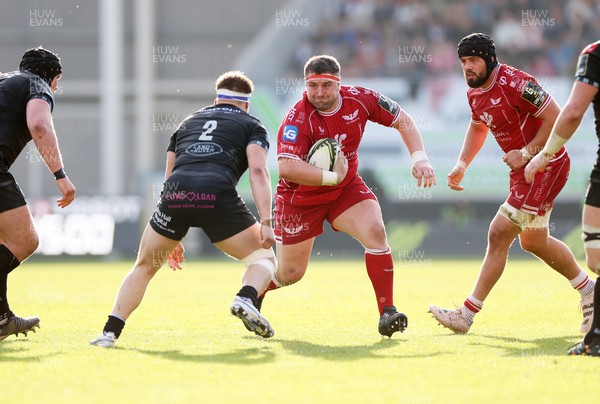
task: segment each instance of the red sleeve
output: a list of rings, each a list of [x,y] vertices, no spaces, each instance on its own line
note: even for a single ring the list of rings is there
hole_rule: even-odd
[[[277,137],[277,158],[283,157],[286,158],[299,159],[304,161],[312,144],[312,134],[308,120],[309,118],[302,107],[302,101],[301,101],[291,108],[280,126]]]
[[[510,92],[509,97],[511,103],[524,113],[530,113],[536,117],[543,112],[552,99],[551,95],[545,91],[535,78],[524,72],[515,70],[515,74],[520,80],[518,85],[516,88],[504,87],[509,89]]]
[[[476,123],[482,123],[481,119],[480,118],[475,112],[472,106],[472,103],[471,98],[469,94],[469,92],[467,92],[467,94],[468,104],[471,110],[471,122]]]
[[[397,119],[401,111],[399,104],[388,97],[373,90],[360,87],[350,87],[349,92],[353,95],[353,89],[358,92],[357,97],[367,110],[369,114],[367,119],[385,126],[391,126]]]

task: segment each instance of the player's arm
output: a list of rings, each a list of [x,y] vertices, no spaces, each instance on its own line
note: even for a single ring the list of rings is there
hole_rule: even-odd
[[[525,178],[527,182],[532,182],[536,173],[544,169],[552,158],[572,136],[578,127],[587,109],[599,90],[592,85],[579,81],[575,81],[570,95],[564,108],[560,111],[549,136],[543,148],[529,163],[525,169]]]
[[[392,125],[400,134],[413,161],[412,168],[412,175],[418,180],[418,186],[422,185],[426,188],[436,184],[434,171],[428,160],[420,132],[419,132],[415,122],[409,114],[402,110]]]
[[[560,108],[554,99],[550,99],[547,106],[544,109],[537,117],[542,120],[542,124],[540,126],[533,139],[522,149],[517,149],[509,151],[503,158],[503,161],[513,170],[519,169],[527,164],[530,159],[542,149],[548,138],[560,111]]]
[[[334,164],[333,171],[327,171],[303,161],[298,158],[288,158],[280,156],[278,159],[278,168],[280,177],[287,181],[293,182],[301,185],[316,186],[336,185],[342,182],[347,174],[348,166],[347,160],[340,150],[336,163]]]
[[[58,207],[64,208],[74,200],[76,189],[64,172],[62,159],[53,123],[50,104],[45,100],[38,98],[33,98],[27,103],[26,110],[26,117],[27,125],[37,149],[50,171],[55,175],[57,185],[63,196],[57,200]]]
[[[259,215],[259,219],[261,227],[260,231],[262,247],[269,248],[275,243],[273,230],[271,225],[272,193],[270,175],[267,166],[267,157],[268,153],[266,149],[260,145],[256,144],[249,144],[246,149],[249,171],[249,177],[252,194]]]
[[[571,93],[566,104],[559,114],[551,132],[549,139],[557,136],[565,140],[563,143],[570,139],[579,126],[586,111],[598,92],[598,88],[580,81],[576,81],[573,86]],[[555,154],[563,146],[556,148],[546,149],[546,147],[542,150],[551,155]],[[552,142],[547,141],[545,146],[550,146]]]
[[[176,157],[176,153],[172,151],[168,150],[170,151],[167,151],[166,161],[165,172],[164,180],[166,181],[171,175],[175,164]]]
[[[469,125],[457,163],[448,175],[447,180],[448,185],[451,189],[459,191],[465,189],[460,184],[467,168],[471,163],[484,145],[489,129],[481,122],[475,122],[471,121]]]

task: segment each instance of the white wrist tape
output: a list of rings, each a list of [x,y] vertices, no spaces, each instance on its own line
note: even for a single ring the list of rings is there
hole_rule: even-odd
[[[338,174],[335,172],[323,170],[322,179],[322,185],[325,186],[330,186],[337,185],[338,183]]]
[[[461,168],[466,171],[467,167],[467,165],[464,161],[460,160],[458,160],[456,164],[456,166]]]
[[[428,161],[428,158],[425,152],[426,151],[416,151],[411,154],[411,157],[413,164],[422,161]]]
[[[554,155],[561,149],[568,139],[564,138],[559,135],[553,130],[544,147],[541,151],[549,155]]]
[[[524,148],[520,149],[520,153],[523,159],[527,161],[529,161],[534,157],[529,152],[526,147],[522,147]]]

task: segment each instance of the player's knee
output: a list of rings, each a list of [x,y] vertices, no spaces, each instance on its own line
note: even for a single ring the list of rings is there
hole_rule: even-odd
[[[24,237],[23,237],[17,245],[12,249],[15,256],[18,260],[22,262],[34,253],[37,249],[39,245],[39,238],[36,232],[34,231]]]
[[[280,267],[277,269],[276,276],[277,281],[283,286],[290,285],[297,282],[301,280],[306,270],[306,268],[293,263],[284,267]]]
[[[260,248],[241,260],[248,269],[251,266],[256,265],[260,266],[264,268],[270,272],[273,279],[276,268],[276,260],[274,252],[272,248],[266,249]]]
[[[36,232],[32,232],[34,233],[29,237],[29,240],[27,246],[27,250],[28,256],[33,254],[37,249],[39,246],[39,238]]]
[[[374,246],[387,246],[387,236],[384,224],[378,221],[371,224],[366,230],[367,238],[364,240],[360,240],[364,246],[369,246],[367,245]]]
[[[491,226],[488,232],[488,246],[491,248],[495,247],[499,245],[504,241],[506,237],[506,233],[501,229],[497,227],[493,226]]]
[[[600,275],[600,261],[598,260],[592,259],[589,257],[587,257],[586,260],[586,264],[589,269],[593,272],[599,275]]]
[[[519,241],[520,245],[523,250],[528,252],[537,256],[538,255],[543,252],[546,246],[546,239],[527,237],[520,237]]]
[[[152,278],[156,273],[164,264],[166,261],[166,257],[159,256],[160,254],[149,255],[147,254],[140,254],[137,258],[134,267],[134,271],[136,271],[140,274],[150,278]]]

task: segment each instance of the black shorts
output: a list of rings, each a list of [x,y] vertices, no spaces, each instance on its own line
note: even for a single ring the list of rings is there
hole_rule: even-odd
[[[149,222],[152,228],[158,233],[172,240],[182,240],[187,233],[190,227],[199,227],[206,233],[212,243],[219,242],[235,235],[248,228],[257,222],[237,192],[234,183],[230,177],[223,173],[212,172],[190,175],[174,174],[168,178],[163,187],[160,200]]]
[[[13,176],[9,172],[0,173],[0,213],[26,205],[25,197]]]
[[[591,173],[590,180],[585,199],[585,204],[595,207],[600,207],[600,170],[598,162]]]

